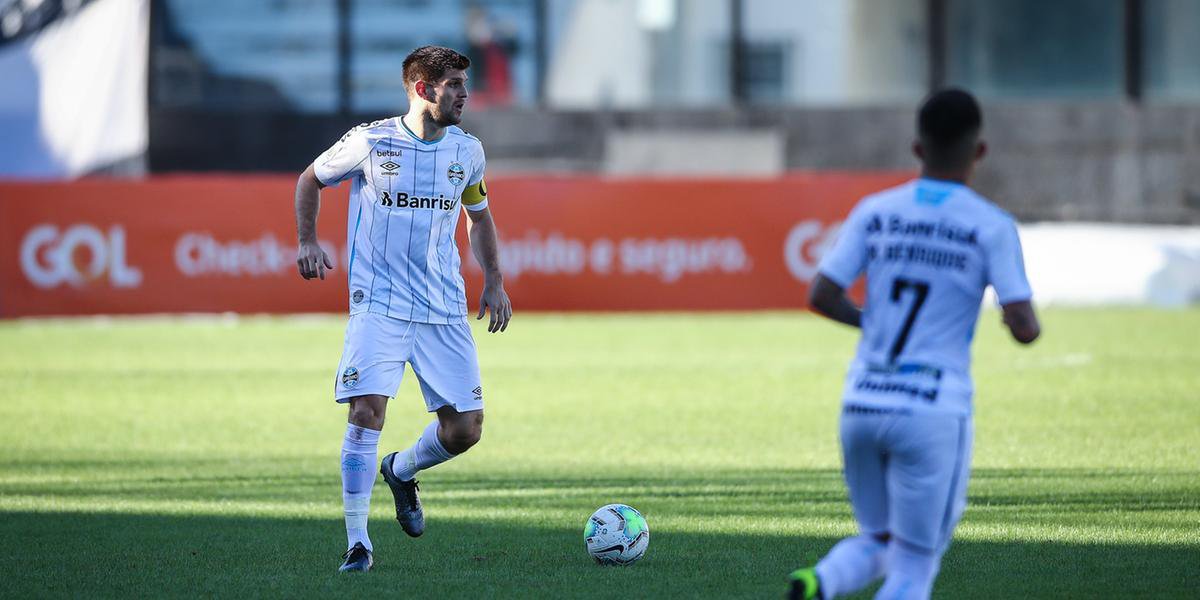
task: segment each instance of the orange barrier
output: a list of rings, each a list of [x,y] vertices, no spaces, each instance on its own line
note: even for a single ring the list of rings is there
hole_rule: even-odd
[[[502,237],[501,258],[508,290],[518,310],[685,310],[801,308],[821,252],[835,237],[838,224],[859,197],[907,179],[904,173],[796,174],[768,180],[612,180],[594,177],[527,176],[490,179],[489,198]],[[144,181],[84,180],[67,183],[0,183],[0,316],[154,313],[159,312],[316,312],[346,310],[346,193],[349,186],[324,191],[319,236],[338,267],[326,281],[304,281],[296,274],[292,176],[215,177],[156,177]],[[481,279],[460,224],[459,244],[464,256],[469,303],[477,302]]]

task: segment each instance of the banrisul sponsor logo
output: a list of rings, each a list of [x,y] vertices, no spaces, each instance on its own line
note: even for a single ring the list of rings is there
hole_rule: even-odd
[[[385,207],[394,208],[428,209],[449,211],[455,209],[457,205],[457,198],[447,198],[443,195],[432,197],[411,196],[404,192],[391,193],[383,190],[380,194],[380,204]]]

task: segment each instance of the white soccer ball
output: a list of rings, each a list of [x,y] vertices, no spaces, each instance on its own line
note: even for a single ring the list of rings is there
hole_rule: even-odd
[[[629,565],[641,558],[648,547],[650,534],[647,522],[640,512],[629,506],[622,504],[610,504],[602,507],[592,514],[585,526],[584,534],[587,551],[600,565]]]

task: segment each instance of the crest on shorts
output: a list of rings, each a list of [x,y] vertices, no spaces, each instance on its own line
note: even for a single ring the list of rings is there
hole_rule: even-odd
[[[348,367],[343,373],[341,377],[342,385],[347,388],[353,388],[359,383],[359,373],[357,369],[353,367]]]
[[[361,290],[355,290],[352,295],[352,301],[357,304],[361,302],[364,298],[364,292]]]
[[[449,165],[447,172],[447,176],[451,184],[455,186],[461,185],[465,177],[465,171],[463,166],[458,162],[454,162]]]

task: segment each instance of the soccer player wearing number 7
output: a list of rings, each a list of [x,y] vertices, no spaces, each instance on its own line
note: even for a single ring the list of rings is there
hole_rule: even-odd
[[[970,345],[986,287],[992,285],[1003,311],[1003,320],[1016,340],[1027,345],[1040,335],[1014,219],[967,186],[975,165],[987,151],[980,137],[982,118],[978,104],[969,93],[952,89],[932,94],[918,111],[918,140],[912,149],[923,165],[921,178],[862,199],[845,221],[836,244],[823,259],[810,297],[813,308],[831,319],[862,329],[862,337],[846,378],[840,428],[845,480],[860,534],[842,540],[813,567],[792,572],[790,597],[831,599],[858,591],[884,577],[877,599],[928,599],[953,531],[965,508],[971,456],[973,386],[969,371]],[[844,292],[864,272],[866,279],[866,304],[860,312]]]
[[[470,245],[486,276],[477,319],[491,309],[489,332],[505,331],[512,313],[499,270],[496,229],[489,208],[484,176],[485,160],[481,142],[458,127],[467,98],[467,58],[448,48],[426,46],[413,51],[403,62],[403,78],[409,101],[408,114],[354,127],[301,174],[296,191],[296,215],[299,237],[298,267],[302,278],[322,278],[333,265],[316,240],[319,189],[350,180],[348,292],[349,315],[342,358],[332,386],[336,402],[349,404],[349,415],[340,458],[348,545],[340,571],[368,571],[373,563],[373,547],[367,532],[369,504],[377,466],[394,497],[397,519],[407,534],[416,538],[425,530],[415,473],[449,460],[471,448],[481,437],[484,401],[476,350],[466,316],[467,308],[454,230],[463,208],[467,209]],[[378,466],[377,448],[388,398],[397,392],[407,363],[413,368],[429,411],[437,414],[411,448],[386,455]]]

